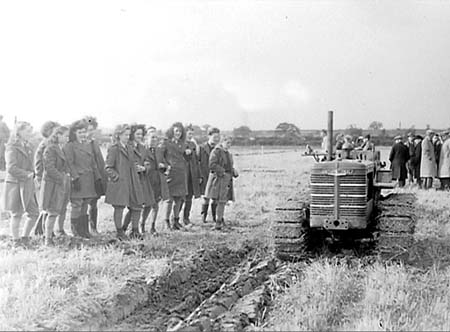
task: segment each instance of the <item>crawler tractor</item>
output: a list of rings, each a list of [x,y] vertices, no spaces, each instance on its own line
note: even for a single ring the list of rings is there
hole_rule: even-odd
[[[281,259],[294,259],[302,257],[308,248],[327,242],[336,243],[348,241],[370,241],[375,240],[376,234],[373,230],[373,214],[382,188],[393,188],[391,171],[383,169],[384,165],[380,160],[380,151],[370,151],[354,150],[350,151],[336,150],[333,154],[333,112],[329,111],[328,119],[327,152],[322,154],[312,153],[317,161],[312,167],[310,177],[310,197],[309,202],[288,201],[286,205],[276,209],[277,213],[276,221],[273,227],[275,250],[276,256]]]

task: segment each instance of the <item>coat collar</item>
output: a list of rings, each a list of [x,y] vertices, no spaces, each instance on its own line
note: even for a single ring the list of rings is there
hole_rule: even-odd
[[[21,143],[17,142],[16,142],[13,144],[16,149],[23,154],[28,157],[30,155],[31,151],[28,145],[25,145]]]
[[[93,153],[90,143],[89,144],[81,143],[77,141],[74,141],[73,144],[75,150],[81,151],[87,154],[92,155]]]

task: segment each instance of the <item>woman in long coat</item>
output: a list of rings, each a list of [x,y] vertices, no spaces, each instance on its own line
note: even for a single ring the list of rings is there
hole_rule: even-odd
[[[40,191],[40,187],[42,179],[44,168],[43,157],[45,149],[47,146],[47,140],[52,133],[55,128],[59,126],[58,122],[50,121],[46,121],[42,126],[40,131],[43,138],[39,144],[36,150],[34,158],[35,181],[36,181],[38,193]],[[46,215],[45,211],[41,211],[36,224],[34,231],[35,235],[41,235],[44,233],[43,226],[45,222]],[[64,233],[60,235],[65,235]]]
[[[71,204],[71,228],[74,236],[80,236],[86,238],[90,238],[89,227],[89,218],[87,213],[89,201],[97,197],[95,186],[96,177],[100,174],[96,168],[95,156],[89,144],[86,144],[86,132],[87,126],[85,121],[81,120],[75,122],[70,126],[69,133],[69,141],[63,148],[70,171],[72,181],[71,186],[70,200]]]
[[[404,144],[403,144],[401,136],[397,136],[394,138],[395,142],[391,149],[389,157],[389,161],[391,162],[392,175],[392,179],[398,180],[399,187],[405,187],[405,180],[408,176],[407,171],[406,164],[410,157],[409,154],[408,147]]]
[[[12,237],[16,244],[24,243],[28,242],[30,233],[35,224],[37,218],[39,214],[39,210],[35,192],[34,175],[33,150],[28,142],[32,136],[32,128],[29,123],[20,121],[16,123],[13,131],[6,146],[5,156],[6,162],[6,173],[4,191],[2,199],[3,210],[10,211],[11,215],[10,225]],[[26,220],[24,226],[22,239],[19,235],[19,228],[22,216],[25,211],[26,215]]]
[[[434,148],[433,144],[431,140],[434,134],[433,130],[427,130],[425,138],[422,141],[422,151],[421,160],[420,175],[422,179],[423,187],[427,189],[431,188],[433,183],[433,179],[437,174],[437,167],[435,157]]]
[[[442,135],[444,142],[442,145],[440,153],[440,161],[439,165],[438,176],[441,182],[441,188],[445,190],[450,190],[450,140],[449,131],[445,131]]]
[[[233,185],[233,178],[238,177],[238,174],[234,167],[232,155],[228,150],[231,145],[231,137],[227,136],[223,136],[220,144],[215,147],[210,156],[209,165],[211,171],[208,178],[205,195],[208,198],[213,200],[217,205],[217,214],[216,229],[221,229],[224,224],[224,214],[225,206],[228,201],[234,201],[235,199]]]
[[[132,224],[135,225],[139,220],[144,198],[141,182],[140,183],[138,172],[140,168],[135,163],[133,148],[128,144],[130,133],[130,127],[127,125],[118,125],[114,132],[114,144],[108,149],[105,166],[105,169],[108,175],[105,202],[112,205],[114,209],[114,221],[117,232],[117,237],[122,240],[127,238],[123,230],[122,220],[124,207],[130,207],[130,216]]]
[[[190,224],[190,214],[192,206],[192,202],[193,198],[200,198],[200,190],[201,178],[199,162],[200,148],[195,140],[194,135],[194,130],[192,126],[188,126],[186,129],[186,135],[187,139],[186,141],[187,147],[192,153],[188,155],[185,155],[186,162],[187,178],[187,194],[183,203],[182,202],[183,216],[183,221],[185,225]]]
[[[182,202],[187,194],[187,173],[185,156],[190,154],[193,152],[188,149],[185,140],[185,130],[182,124],[178,122],[173,124],[166,133],[167,139],[162,143],[157,151],[157,157],[159,168],[165,169],[166,176],[169,192],[169,198],[166,202],[166,211],[165,220],[168,227],[177,230],[184,228],[179,222],[180,209]],[[173,211],[173,226],[170,225],[170,219],[171,211]]]
[[[169,200],[169,192],[165,174],[159,166],[157,160],[158,147],[159,139],[156,130],[148,130],[147,137],[148,148],[147,159],[145,163],[147,169],[146,174],[148,177],[153,191],[155,203],[150,209],[144,208],[141,218],[141,231],[145,232],[145,222],[148,216],[150,218],[151,228],[150,233],[156,235],[156,221],[158,213],[160,200]]]
[[[42,210],[46,212],[47,216],[45,223],[45,245],[53,245],[52,237],[54,225],[59,215],[65,215],[59,219],[64,221],[67,206],[69,201],[70,189],[70,174],[68,164],[65,156],[62,147],[67,141],[68,135],[68,128],[64,127],[56,127],[49,139],[48,144],[44,152],[43,159],[44,168],[42,182],[40,190],[39,203]],[[61,231],[64,225],[59,225]]]
[[[150,210],[155,203],[154,195],[150,180],[146,173],[147,169],[145,165],[148,158],[148,151],[143,143],[143,139],[146,133],[145,125],[131,125],[129,144],[132,146],[134,160],[139,170],[138,171],[139,179],[142,187],[144,202],[140,221],[142,226],[142,221],[144,221],[142,232],[142,235],[145,231],[145,220],[147,218]],[[132,230],[129,237],[142,237],[139,233],[139,220],[132,226]],[[125,216],[123,224],[123,230],[126,231],[131,220],[131,213],[129,208]],[[143,220],[142,218],[145,213],[145,219]]]

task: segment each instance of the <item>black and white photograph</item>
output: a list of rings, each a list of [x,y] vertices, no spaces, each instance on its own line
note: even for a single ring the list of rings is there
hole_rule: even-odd
[[[444,0],[18,0],[2,0],[0,10],[0,331],[150,331],[154,332],[235,331],[450,331],[450,1]]]

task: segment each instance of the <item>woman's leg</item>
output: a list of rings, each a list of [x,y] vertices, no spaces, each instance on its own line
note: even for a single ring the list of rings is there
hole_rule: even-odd
[[[140,218],[140,227],[141,233],[145,234],[145,229],[146,221],[149,215],[152,208],[151,206],[145,206],[142,211]]]
[[[12,212],[10,215],[10,227],[11,233],[13,240],[18,240],[20,239],[19,230],[21,219],[23,214],[22,212],[18,213],[16,213]]]
[[[122,229],[126,232],[131,221],[131,212],[130,208],[128,208],[124,218],[123,221]]]
[[[203,223],[206,223],[207,216],[209,203],[210,199],[203,196],[202,199],[201,214]]]
[[[156,233],[156,221],[159,209],[159,202],[158,202],[151,208],[150,213],[151,229],[151,233],[154,234]]]
[[[58,214],[50,212],[49,212],[45,222],[45,245],[50,246],[54,244],[52,238],[54,226],[57,218]]]
[[[39,210],[37,202],[35,198],[32,198],[25,209],[26,214],[26,218],[23,231],[23,237],[27,238],[29,237],[32,230],[36,223],[36,221],[39,215]]]
[[[168,229],[172,229],[170,222],[170,217],[173,205],[173,199],[171,198],[165,201],[164,200],[165,210],[165,219],[166,225]]]
[[[122,225],[122,221],[124,206],[118,206],[114,205],[113,208],[114,208],[113,217],[117,233],[117,237],[121,240],[126,239],[126,236],[123,230]]]
[[[142,209],[140,208],[132,207],[134,208],[130,208],[130,217],[132,225],[132,230],[130,236],[130,237],[137,238],[141,238],[140,234],[139,233],[139,222]]]
[[[74,236],[81,237],[82,233],[81,224],[81,218],[82,202],[83,200],[79,198],[73,198],[70,200],[71,204],[71,227],[72,235]]]
[[[183,227],[179,222],[180,216],[179,218],[180,212],[180,208],[183,202],[183,197],[173,197],[173,217],[174,215],[173,222],[173,228],[176,230],[182,229]]]
[[[225,202],[218,202],[217,205],[217,215],[216,228],[220,228],[219,229],[223,226],[224,226],[224,218]]]

